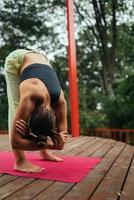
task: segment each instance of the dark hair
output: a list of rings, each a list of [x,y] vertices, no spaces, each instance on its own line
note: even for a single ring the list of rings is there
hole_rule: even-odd
[[[29,120],[29,127],[33,135],[33,138],[36,144],[39,148],[42,147],[44,147],[47,142],[48,137],[50,137],[52,140],[55,147],[58,144],[59,140],[59,135],[56,131],[56,121],[55,116],[53,110],[49,110],[45,108],[39,107],[32,112],[32,113]]]

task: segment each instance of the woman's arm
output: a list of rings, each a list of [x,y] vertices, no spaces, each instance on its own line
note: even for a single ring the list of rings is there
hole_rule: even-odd
[[[67,133],[67,104],[63,94],[62,93],[62,97],[57,104],[55,108],[56,121],[57,125],[58,132],[61,132],[66,131]]]
[[[57,108],[56,113],[56,120],[58,132],[67,131],[67,106],[66,101],[63,101],[59,107]]]
[[[22,119],[26,121],[27,119],[30,115],[33,110],[34,106],[30,99],[30,98],[28,95],[22,98],[21,99],[18,107],[16,113],[12,126],[11,135],[11,144],[13,149],[30,150],[39,150],[36,145],[34,141],[33,140],[29,140],[25,139],[17,132],[16,128],[16,124],[17,120],[18,120]],[[50,142],[49,142],[41,149],[56,149],[52,143]],[[59,147],[56,148],[59,149]]]

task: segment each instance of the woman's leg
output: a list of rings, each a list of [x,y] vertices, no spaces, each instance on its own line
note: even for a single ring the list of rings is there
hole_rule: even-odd
[[[7,89],[8,105],[8,123],[9,137],[10,145],[11,143],[11,128],[14,116],[15,116],[16,109],[19,103],[19,97],[20,99],[19,91],[19,87],[20,81],[19,76],[16,75],[8,72],[5,72],[5,76],[7,85]],[[20,150],[14,150],[13,148],[14,155],[15,153],[16,161],[17,162],[24,160],[25,160],[25,158],[24,151]]]
[[[64,160],[60,158],[51,153],[46,150],[41,150],[40,153],[41,158],[44,158],[42,159],[47,160],[57,162],[63,161]]]
[[[15,74],[5,71],[5,75],[7,86],[7,93],[9,109],[8,120],[9,135],[10,145],[11,143],[11,128],[14,116],[15,116],[16,109],[19,103],[20,96],[19,91],[20,79],[19,75],[15,75]],[[26,161],[24,151],[20,150],[12,149],[15,156],[15,162],[14,169],[21,171],[30,172],[38,172],[43,171],[41,170],[43,169],[38,166],[32,164]]]

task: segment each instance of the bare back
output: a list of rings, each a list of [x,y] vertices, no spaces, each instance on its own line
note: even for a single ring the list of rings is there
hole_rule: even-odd
[[[42,54],[30,52],[28,53],[26,53],[26,54],[23,61],[22,65],[20,66],[21,70],[20,68],[20,75],[23,71],[27,66],[32,64],[35,63],[47,64],[50,65],[50,64],[47,58]]]
[[[33,96],[37,99],[41,99],[43,105],[44,104],[50,106],[50,104],[51,100],[50,95],[47,88],[43,83],[42,81],[36,78],[31,78],[24,81],[20,84],[20,96],[22,97],[28,95]],[[42,54],[30,52],[25,55],[23,62],[21,66],[20,75],[21,75],[24,69],[28,66],[35,63],[47,64],[48,65],[51,67],[50,63],[49,62],[46,57]],[[63,100],[64,96],[62,91],[61,93],[58,101],[57,104],[59,104],[59,102]]]

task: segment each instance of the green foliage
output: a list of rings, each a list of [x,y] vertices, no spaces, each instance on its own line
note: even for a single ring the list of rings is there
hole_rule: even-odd
[[[5,79],[3,75],[0,75],[0,130],[4,130],[7,129],[8,118],[7,113],[8,113],[7,109],[8,110],[6,92],[6,88]]]
[[[93,128],[100,127],[100,128],[105,126],[106,124],[106,117],[105,113],[98,111],[97,110],[92,112],[87,112],[84,110],[85,111],[80,110],[80,116],[81,116],[80,120],[81,128]]]
[[[120,128],[134,128],[134,117],[133,113],[134,107],[133,101],[134,97],[134,75],[130,75],[126,80],[122,80],[118,83],[114,85],[114,95],[104,100],[104,111],[107,115],[109,127]]]
[[[28,46],[31,46],[36,44],[37,47],[42,47],[40,48],[44,49],[44,45],[42,43],[42,39],[46,38],[45,37],[49,38],[49,40],[53,40],[48,36],[50,35],[51,37],[52,27],[47,28],[46,24],[45,23],[48,19],[48,13],[45,12],[45,7],[44,2],[39,1],[33,1],[27,0],[29,1],[11,0],[6,0],[8,1],[4,1],[4,5],[2,9],[1,8],[0,19],[1,23],[2,21],[1,27],[2,25],[1,34],[2,38],[5,43],[8,47],[9,48],[9,52],[15,49],[20,48],[28,48]]]

